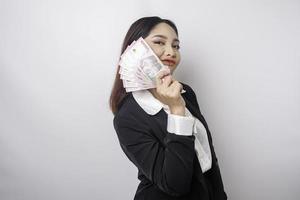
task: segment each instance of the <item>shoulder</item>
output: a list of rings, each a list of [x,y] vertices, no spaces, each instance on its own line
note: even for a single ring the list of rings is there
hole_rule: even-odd
[[[126,95],[123,99],[119,105],[119,109],[118,110],[115,114],[113,120],[113,125],[120,140],[124,144],[134,139],[134,138],[138,140],[141,135],[144,135],[141,137],[146,137],[151,136],[150,132],[151,128],[151,125],[152,121],[150,116],[146,114],[146,113],[138,104],[135,100],[131,92],[130,92],[126,94]]]
[[[123,98],[118,107],[118,111],[115,113],[114,118],[114,123],[115,121],[117,122],[121,120],[124,120],[132,122],[136,122],[145,119],[145,116],[143,110],[138,104],[135,100],[131,92],[128,92],[124,98]]]
[[[195,93],[191,86],[185,83],[181,82],[180,81],[181,85],[182,83],[183,89],[187,92],[183,93],[186,97],[191,98],[194,100],[198,99],[197,98]]]
[[[199,109],[199,110],[201,114],[199,103],[198,105],[198,100],[196,94],[190,85],[186,84],[187,83],[179,82],[183,85],[183,89],[187,92],[183,93],[183,97],[184,96],[198,109]]]

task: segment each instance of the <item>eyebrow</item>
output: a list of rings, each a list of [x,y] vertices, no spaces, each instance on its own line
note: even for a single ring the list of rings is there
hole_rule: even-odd
[[[155,35],[151,38],[157,37],[161,37],[162,38],[167,39],[167,37],[163,35]],[[176,37],[174,40],[175,41],[180,42]]]

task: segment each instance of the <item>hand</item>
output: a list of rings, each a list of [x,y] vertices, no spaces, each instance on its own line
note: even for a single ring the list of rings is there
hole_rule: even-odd
[[[156,77],[156,85],[157,87],[150,90],[151,93],[159,100],[163,103],[169,106],[171,114],[175,114],[185,116],[185,102],[182,96],[181,95],[181,91],[183,87],[178,81],[173,78],[169,71],[164,71],[163,69]]]

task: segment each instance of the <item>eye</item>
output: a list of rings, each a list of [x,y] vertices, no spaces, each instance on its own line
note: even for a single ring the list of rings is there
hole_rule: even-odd
[[[164,42],[160,41],[155,41],[152,43],[160,45],[164,45]]]
[[[173,48],[176,48],[178,51],[180,48],[180,46],[178,45],[173,45]]]

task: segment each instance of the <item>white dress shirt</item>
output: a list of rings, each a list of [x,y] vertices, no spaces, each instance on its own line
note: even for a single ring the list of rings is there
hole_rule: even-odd
[[[157,99],[147,90],[142,90],[138,91],[132,91],[133,96],[136,101],[141,107],[145,112],[151,115],[155,115],[157,113],[163,108],[166,113],[168,114],[167,129],[168,132],[171,133],[188,136],[195,135],[195,151],[203,173],[207,171],[211,168],[212,158],[210,149],[206,130],[202,123],[197,118],[193,116],[187,108],[185,108],[185,116],[175,115],[170,113],[169,106],[164,104]]]

